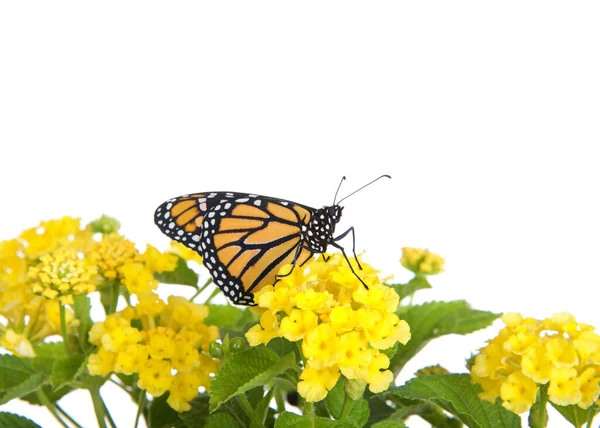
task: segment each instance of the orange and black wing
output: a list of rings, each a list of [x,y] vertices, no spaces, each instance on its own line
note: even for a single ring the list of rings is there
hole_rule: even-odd
[[[203,263],[209,270],[217,286],[236,304],[254,305],[253,294],[266,284],[273,284],[280,269],[285,264],[294,263],[302,266],[314,253],[303,246],[303,234],[314,212],[312,208],[291,202],[263,196],[224,192],[213,192],[188,195],[170,200],[162,204],[155,213],[155,222],[166,235],[197,251],[203,258]]]

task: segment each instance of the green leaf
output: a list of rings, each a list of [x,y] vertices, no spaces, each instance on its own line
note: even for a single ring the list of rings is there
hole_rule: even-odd
[[[209,314],[205,320],[205,324],[210,325],[215,325],[221,328],[226,328],[234,330],[247,330],[245,327],[258,322],[259,318],[247,309],[243,309],[230,305],[222,305],[208,304]]]
[[[398,350],[400,345],[397,341],[393,346],[384,350],[380,351],[382,353],[386,355],[390,360],[394,357]]]
[[[135,373],[128,375],[121,373],[117,373],[116,376],[126,385],[131,387],[135,387],[137,385],[138,377],[137,373]]]
[[[557,405],[551,402],[552,406],[566,419],[570,422],[573,426],[578,428],[584,426],[587,422],[591,411],[593,414],[592,419],[600,410],[597,406],[592,406],[587,409],[583,409],[576,405],[562,406]]]
[[[87,295],[82,294],[73,296],[74,302],[73,309],[74,307],[75,316],[79,321],[78,332],[79,342],[84,351],[92,347],[88,340],[88,334],[93,324],[93,322],[90,317],[91,303]]]
[[[176,268],[172,271],[164,272],[155,274],[155,277],[159,282],[167,284],[175,284],[193,286],[191,287],[197,288],[198,278],[198,274],[188,267],[187,262],[180,256],[174,254],[177,258],[177,263]]]
[[[288,412],[284,412],[275,420],[275,428],[353,428],[353,425],[346,422],[327,419],[319,417],[313,417],[313,418]]]
[[[312,422],[310,418],[306,416],[303,416],[288,412],[284,412],[280,414],[275,423],[275,428],[312,428]]]
[[[214,412],[222,404],[231,398],[255,387],[265,385],[281,374],[289,369],[297,367],[295,354],[291,353],[285,356],[281,357],[266,347],[253,347],[230,355],[218,372],[210,385],[210,413]]]
[[[64,344],[61,342],[52,342],[50,343],[42,343],[34,347],[35,352],[37,357],[44,357],[56,359],[64,358],[66,355]]]
[[[71,383],[85,370],[87,359],[82,355],[75,354],[59,360],[55,362],[52,374],[52,383],[55,389],[58,389]]]
[[[239,426],[236,420],[230,415],[222,412],[218,412],[213,414],[208,418],[208,422],[206,426],[208,428],[238,428]]]
[[[401,301],[405,298],[414,295],[415,292],[419,290],[432,288],[425,276],[418,275],[405,284],[391,284],[391,285],[399,296]]]
[[[472,309],[467,302],[460,300],[448,302],[433,302],[407,307],[402,307],[397,311],[398,316],[409,324],[411,331],[411,338],[407,344],[399,347],[395,355],[392,359],[390,367],[394,374],[398,374],[402,367],[432,339],[449,334],[459,334],[464,335],[489,326],[500,315],[494,313]]]
[[[203,426],[207,426],[206,425],[208,419],[209,399],[208,395],[204,394],[199,394],[190,402],[191,408],[189,411],[183,412],[179,414],[179,418],[185,423],[187,427],[192,428]]]
[[[152,399],[150,406],[149,417],[146,419],[149,420],[149,424],[148,428],[168,428],[184,426],[184,422],[178,418],[178,413],[168,405],[166,400],[170,394],[166,393],[161,396]]]
[[[469,427],[486,428],[516,428],[521,426],[521,419],[513,413],[505,409],[501,405],[492,403],[479,399],[478,394],[481,388],[471,383],[470,376],[466,374],[451,374],[449,375],[435,375],[413,378],[403,386],[388,390],[385,395],[393,394],[399,397],[414,400],[421,400],[438,406],[454,415]]]
[[[51,385],[46,384],[41,387],[41,390],[46,397],[50,402],[55,403],[67,394],[74,389],[70,387],[64,387],[59,389],[55,391]],[[31,404],[40,406],[44,405],[40,400],[36,391],[22,396],[21,395],[20,399],[26,401]]]
[[[50,376],[52,373],[56,360],[63,358],[66,356],[65,348],[63,342],[57,343],[43,343],[35,346],[34,349],[37,356],[30,360],[34,368],[38,371],[40,371]]]
[[[370,410],[370,417],[368,423],[369,426],[381,421],[386,420],[397,410],[391,407],[388,403],[386,399],[383,395],[376,395],[368,398],[368,402]]]
[[[398,421],[385,420],[380,422],[379,422],[372,425],[372,428],[404,428],[407,426],[403,423]]]
[[[24,382],[36,373],[36,370],[28,360],[11,355],[0,355],[0,391],[6,391],[15,387]]]
[[[350,405],[351,407],[347,414],[342,420],[349,423],[355,427],[359,428],[365,425],[369,418],[370,412],[368,402],[364,399],[360,399],[355,401],[352,401]]]
[[[0,428],[42,428],[32,421],[24,417],[11,413],[4,412],[0,412]]]
[[[47,376],[39,372],[31,375],[26,379],[22,382],[0,393],[0,405],[7,403],[13,399],[21,397],[37,390],[41,387]]]
[[[351,424],[355,427],[363,427],[369,418],[370,411],[368,402],[364,399],[352,401],[349,397],[346,406],[350,407],[346,412],[346,416],[340,419]],[[341,377],[340,378],[334,387],[330,390],[325,399],[325,403],[331,416],[339,420],[341,416],[344,402],[346,398],[344,387],[345,379]]]
[[[459,419],[447,415],[439,406],[420,400],[413,400],[397,398],[394,401],[394,408],[389,407],[387,403],[388,400],[385,393],[373,396],[368,400],[371,414],[368,423],[369,427],[377,422],[386,422],[403,423],[410,415],[416,415],[433,426],[435,427],[454,428],[459,428],[463,426]]]
[[[297,361],[300,361],[301,358],[300,353],[298,346],[296,342],[291,342],[284,338],[277,337],[272,339],[266,346],[270,349],[276,352],[278,355],[283,356],[288,354],[292,352],[296,353]]]

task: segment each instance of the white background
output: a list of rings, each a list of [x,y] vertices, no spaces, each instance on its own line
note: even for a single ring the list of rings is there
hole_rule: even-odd
[[[571,311],[582,321],[600,326],[598,307],[600,240],[598,145],[600,134],[600,7],[594,2],[356,2],[352,1],[256,2],[103,2],[3,2],[0,8],[0,239],[8,239],[43,220],[70,215],[89,221],[106,212],[122,221],[122,232],[143,246],[147,241],[164,249],[168,241],[153,224],[153,210],[165,199],[188,192],[214,190],[249,192],[281,197],[317,207],[331,203],[339,179],[346,174],[343,195],[385,172],[393,176],[348,199],[340,228],[355,226],[358,249],[367,250],[364,260],[401,281],[409,278],[398,263],[402,246],[427,247],[445,257],[447,273],[432,279],[435,289],[422,292],[418,300],[467,299],[476,309],[519,312],[541,318],[558,311]],[[496,332],[498,326],[467,338],[448,337],[435,342],[409,367],[401,382],[420,366],[439,363],[454,371],[464,371],[464,360]],[[65,398],[64,405],[85,426],[95,426],[90,401],[86,395]],[[112,390],[104,391],[120,426],[130,426],[136,410]],[[1,408],[25,414],[45,427],[58,426],[44,411],[12,403]],[[550,426],[565,426],[556,416]]]

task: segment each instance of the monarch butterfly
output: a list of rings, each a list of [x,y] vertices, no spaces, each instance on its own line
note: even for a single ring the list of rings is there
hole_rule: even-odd
[[[183,195],[166,201],[157,208],[154,215],[155,223],[164,234],[199,253],[203,258],[203,263],[210,273],[215,283],[234,304],[254,306],[253,294],[265,285],[274,283],[282,266],[286,264],[303,265],[316,253],[324,253],[329,245],[341,250],[355,276],[367,287],[351,265],[344,249],[337,241],[351,233],[353,244],[353,253],[360,269],[360,264],[356,258],[353,227],[334,238],[335,225],[339,222],[343,208],[339,204],[348,197],[381,178],[391,176],[383,175],[336,202],[341,183],[336,192],[333,205],[317,209],[287,200],[259,195],[233,192],[206,192]]]

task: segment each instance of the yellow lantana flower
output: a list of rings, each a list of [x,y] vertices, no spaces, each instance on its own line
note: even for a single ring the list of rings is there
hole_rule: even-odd
[[[402,256],[400,260],[401,264],[407,269],[417,274],[426,275],[435,275],[444,271],[444,259],[440,256],[431,252],[427,249],[421,249],[406,247],[402,248]]]
[[[267,343],[275,337],[280,337],[282,333],[279,331],[277,317],[270,311],[265,311],[261,316],[260,323],[251,327],[246,333],[246,337],[250,346],[256,346],[265,343]]]
[[[160,273],[167,271],[171,271],[175,269],[177,265],[177,257],[173,254],[167,252],[163,253],[159,252],[156,248],[151,245],[147,244],[147,248],[142,257],[146,265],[150,271]]]
[[[92,232],[81,228],[79,218],[74,218],[67,216],[56,220],[42,221],[37,227],[26,230],[19,235],[19,241],[23,243],[23,252],[27,258],[34,260],[45,254],[55,250],[61,247],[68,247],[76,250],[81,251],[89,247],[92,243]]]
[[[536,400],[536,392],[541,386],[546,385],[549,401],[562,406],[575,404],[584,409],[596,402],[600,396],[600,360],[594,357],[600,355],[600,336],[593,332],[593,327],[578,323],[572,315],[567,313],[556,314],[544,320],[525,318],[519,314],[510,313],[501,316],[506,326],[499,332],[498,336],[490,341],[475,358],[471,371],[472,380],[481,385],[483,391],[479,397],[493,402],[498,396],[502,399],[504,407],[516,413],[527,412]]]
[[[11,351],[14,355],[22,357],[34,357],[36,356],[35,352],[31,343],[25,335],[18,333],[11,329],[5,331],[0,340],[0,345]]]
[[[136,248],[134,243],[128,240],[123,236],[117,233],[110,233],[112,234],[103,235],[101,241],[91,246],[90,251],[90,258],[98,267],[100,274],[108,279],[113,279],[122,278],[123,274],[119,272],[120,268],[129,263],[142,262],[142,256]]]
[[[82,294],[86,294],[95,291],[98,283],[97,272],[96,267],[85,260],[79,258],[75,250],[68,248],[59,248],[51,253],[47,253],[40,258],[40,263],[29,268],[28,277],[33,280],[32,289],[34,293],[42,295],[48,299],[52,300],[57,299],[63,304],[73,304],[73,295]]]
[[[317,401],[323,399],[342,373],[348,379],[369,383],[371,391],[384,391],[393,380],[393,373],[388,369],[390,361],[381,351],[400,343],[405,344],[410,338],[409,325],[395,314],[400,299],[394,289],[381,283],[376,270],[362,261],[362,271],[355,260],[351,260],[353,268],[367,285],[368,289],[358,280],[341,254],[333,254],[326,262],[321,258],[315,258],[302,267],[295,266],[290,275],[282,276],[276,284],[265,286],[255,293],[255,302],[264,311],[259,324],[252,327],[246,335],[251,346],[268,343],[274,337],[283,337],[290,341],[302,341],[301,349],[306,362],[298,387],[299,393],[308,401]],[[288,274],[293,266],[288,265],[281,267],[281,273]]]
[[[158,286],[158,282],[154,277],[152,272],[145,264],[135,262],[133,263],[126,263],[117,270],[122,277],[122,282],[130,293],[139,295],[154,291]]]
[[[166,304],[151,293],[147,293],[137,306],[109,315],[104,322],[94,324],[90,330],[89,341],[98,347],[97,352],[89,356],[88,369],[91,374],[105,376],[112,372],[127,374],[139,374],[138,386],[154,396],[159,396],[168,391],[170,395],[167,403],[177,411],[185,411],[191,408],[189,402],[197,395],[199,387],[207,388],[218,368],[218,361],[200,353],[199,348],[206,353],[211,342],[219,339],[219,331],[217,327],[204,325],[204,320],[208,314],[208,307],[190,302],[186,299],[173,296],[169,297]]]
[[[298,393],[304,397],[307,401],[312,402],[323,400],[326,396],[329,390],[333,388],[339,379],[340,373],[339,368],[335,366],[318,369],[308,366],[303,371],[300,375],[300,382],[298,382],[297,387]]]
[[[521,372],[514,372],[508,376],[507,380],[503,382],[500,388],[500,396],[503,401],[503,406],[509,410],[517,414],[527,411],[535,401],[538,387],[534,381],[527,377]]]

